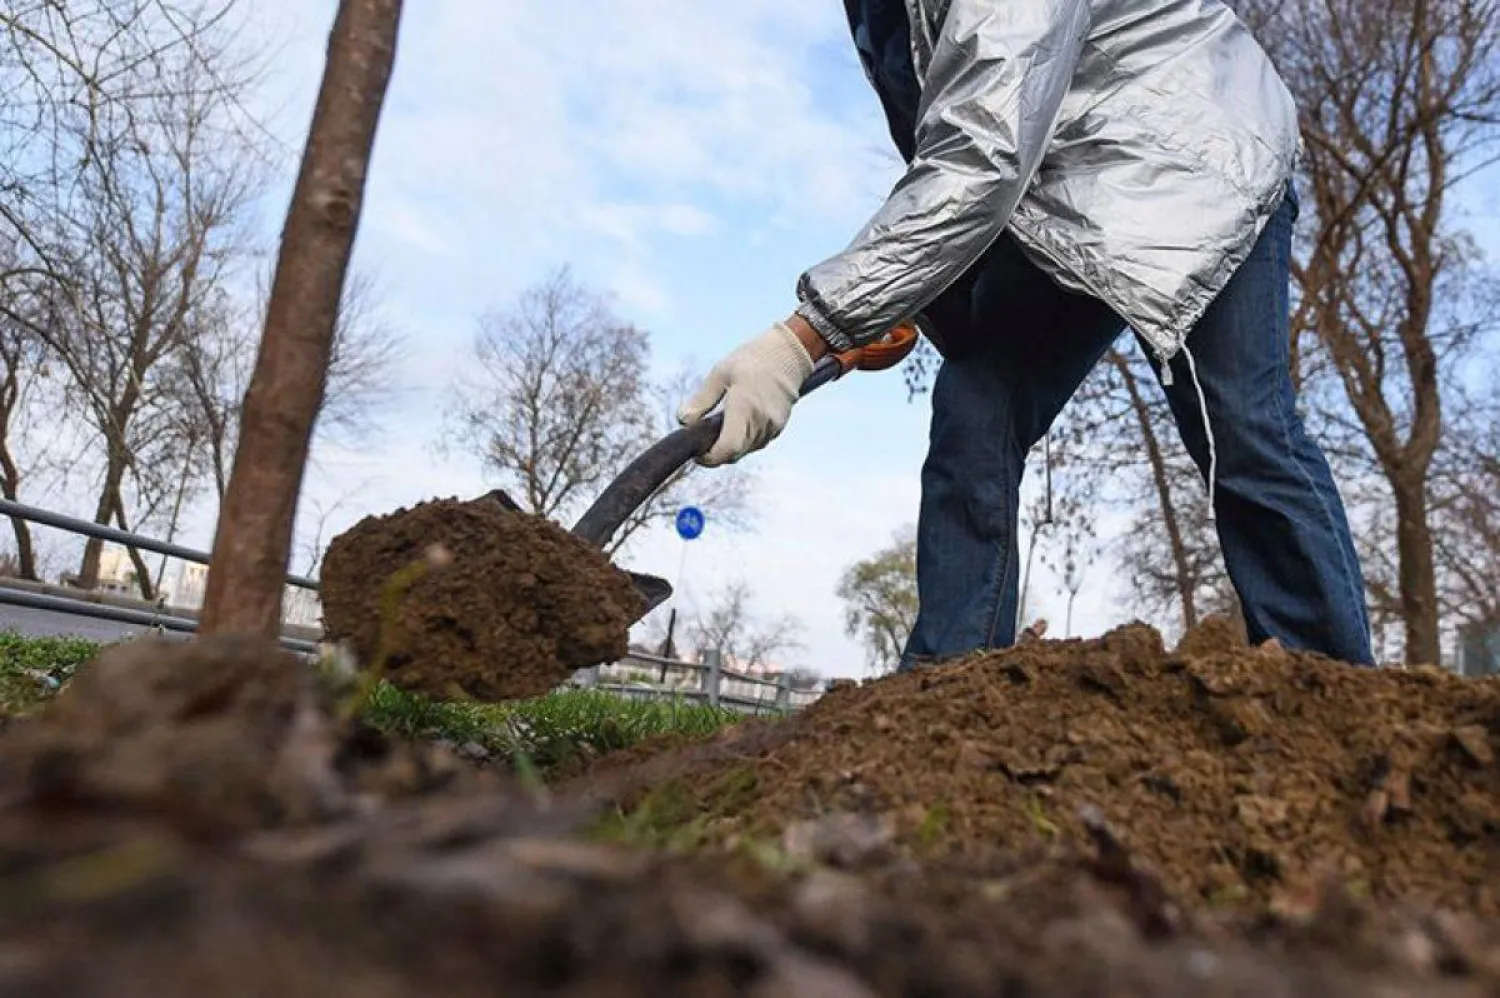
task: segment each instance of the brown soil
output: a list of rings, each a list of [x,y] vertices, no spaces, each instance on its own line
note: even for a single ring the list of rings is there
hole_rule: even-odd
[[[1208,628],[1185,639],[1180,653],[1167,654],[1154,630],[1132,626],[1095,641],[1035,644],[829,694],[774,734],[751,728],[743,744],[721,743],[674,757],[606,760],[591,774],[595,789],[605,787],[629,809],[663,809],[694,817],[699,835],[720,843],[742,836],[772,840],[797,821],[846,810],[880,817],[912,855],[980,861],[1037,846],[1084,839],[1079,808],[1094,806],[1179,898],[1190,905],[1297,905],[1328,874],[1379,900],[1414,898],[1489,915],[1500,914],[1500,680],[1468,681],[1445,673],[1355,669],[1316,657],[1233,646],[1230,632]]]
[[[309,668],[295,657],[251,641],[217,638],[212,646],[141,641],[112,648],[88,664],[41,713],[14,720],[0,741],[0,802],[21,798],[49,811],[140,815],[165,821],[199,839],[216,841],[263,829],[321,824],[355,815],[370,795],[413,796],[449,789],[493,786],[497,777],[480,773],[433,746],[416,743],[395,746],[364,725],[335,722]]]
[[[508,510],[491,499],[437,500],[362,521],[330,543],[321,572],[321,595],[327,635],[334,641],[347,641],[360,663],[377,668],[396,686],[440,698],[466,696],[488,701],[526,698],[554,690],[578,669],[620,659],[628,649],[628,632],[644,603],[628,577],[601,553],[543,517]]]
[[[1257,921],[1223,920],[1180,909],[1097,815],[1087,817],[1089,848],[978,861],[904,862],[878,822],[847,815],[787,827],[774,868],[749,858],[686,860],[587,842],[571,832],[588,816],[561,798],[532,797],[496,777],[469,775],[441,751],[397,746],[333,719],[300,662],[270,649],[217,640],[196,647],[150,642],[110,652],[88,667],[52,707],[11,727],[0,742],[0,994],[68,998],[455,996],[847,998],[1211,996],[1480,996],[1500,986],[1500,944],[1490,923],[1362,903],[1325,889],[1301,911]],[[871,693],[842,694],[846,706]]]

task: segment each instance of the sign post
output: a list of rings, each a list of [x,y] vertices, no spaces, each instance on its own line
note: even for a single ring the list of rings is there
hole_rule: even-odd
[[[674,582],[672,602],[667,629],[667,635],[661,654],[663,658],[675,658],[674,637],[677,618],[677,601],[681,588],[689,542],[700,537],[706,525],[706,518],[699,508],[690,505],[682,507],[677,513],[674,522],[676,531],[683,542],[678,568]]]

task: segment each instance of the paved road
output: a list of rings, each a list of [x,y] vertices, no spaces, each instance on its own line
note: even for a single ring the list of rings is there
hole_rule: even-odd
[[[9,630],[31,637],[62,636],[75,636],[101,643],[113,642],[146,631],[145,627],[124,623],[25,607],[20,607],[0,604],[0,631]],[[189,636],[166,631],[166,636],[184,638]]]

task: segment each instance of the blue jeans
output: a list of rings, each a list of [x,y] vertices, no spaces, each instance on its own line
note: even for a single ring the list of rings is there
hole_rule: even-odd
[[[901,669],[1015,642],[1019,566],[1017,536],[1019,493],[1026,457],[1086,376],[1126,327],[1117,314],[1096,299],[1064,290],[1031,263],[1007,234],[981,260],[958,308],[950,295],[932,318],[946,354],[933,387],[930,443],[922,474],[917,563],[919,614],[901,661]],[[1202,387],[1217,453],[1215,518],[1225,566],[1240,598],[1252,642],[1276,638],[1287,648],[1316,651],[1350,663],[1373,664],[1361,571],[1341,500],[1322,452],[1309,436],[1296,410],[1289,365],[1289,253],[1297,206],[1294,192],[1279,206],[1253,251],[1187,339]],[[1185,356],[1172,359],[1172,385],[1163,387],[1183,443],[1206,480],[1210,454],[1199,399]]]

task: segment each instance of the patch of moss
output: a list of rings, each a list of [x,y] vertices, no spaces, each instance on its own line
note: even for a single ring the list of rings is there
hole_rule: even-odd
[[[673,781],[651,791],[629,808],[617,808],[604,816],[588,834],[595,841],[680,852],[697,849],[706,843],[709,816],[703,813],[695,796],[679,781]]]
[[[952,815],[949,807],[942,802],[928,808],[917,830],[918,841],[924,847],[929,848],[935,845],[946,835],[950,828]]]

